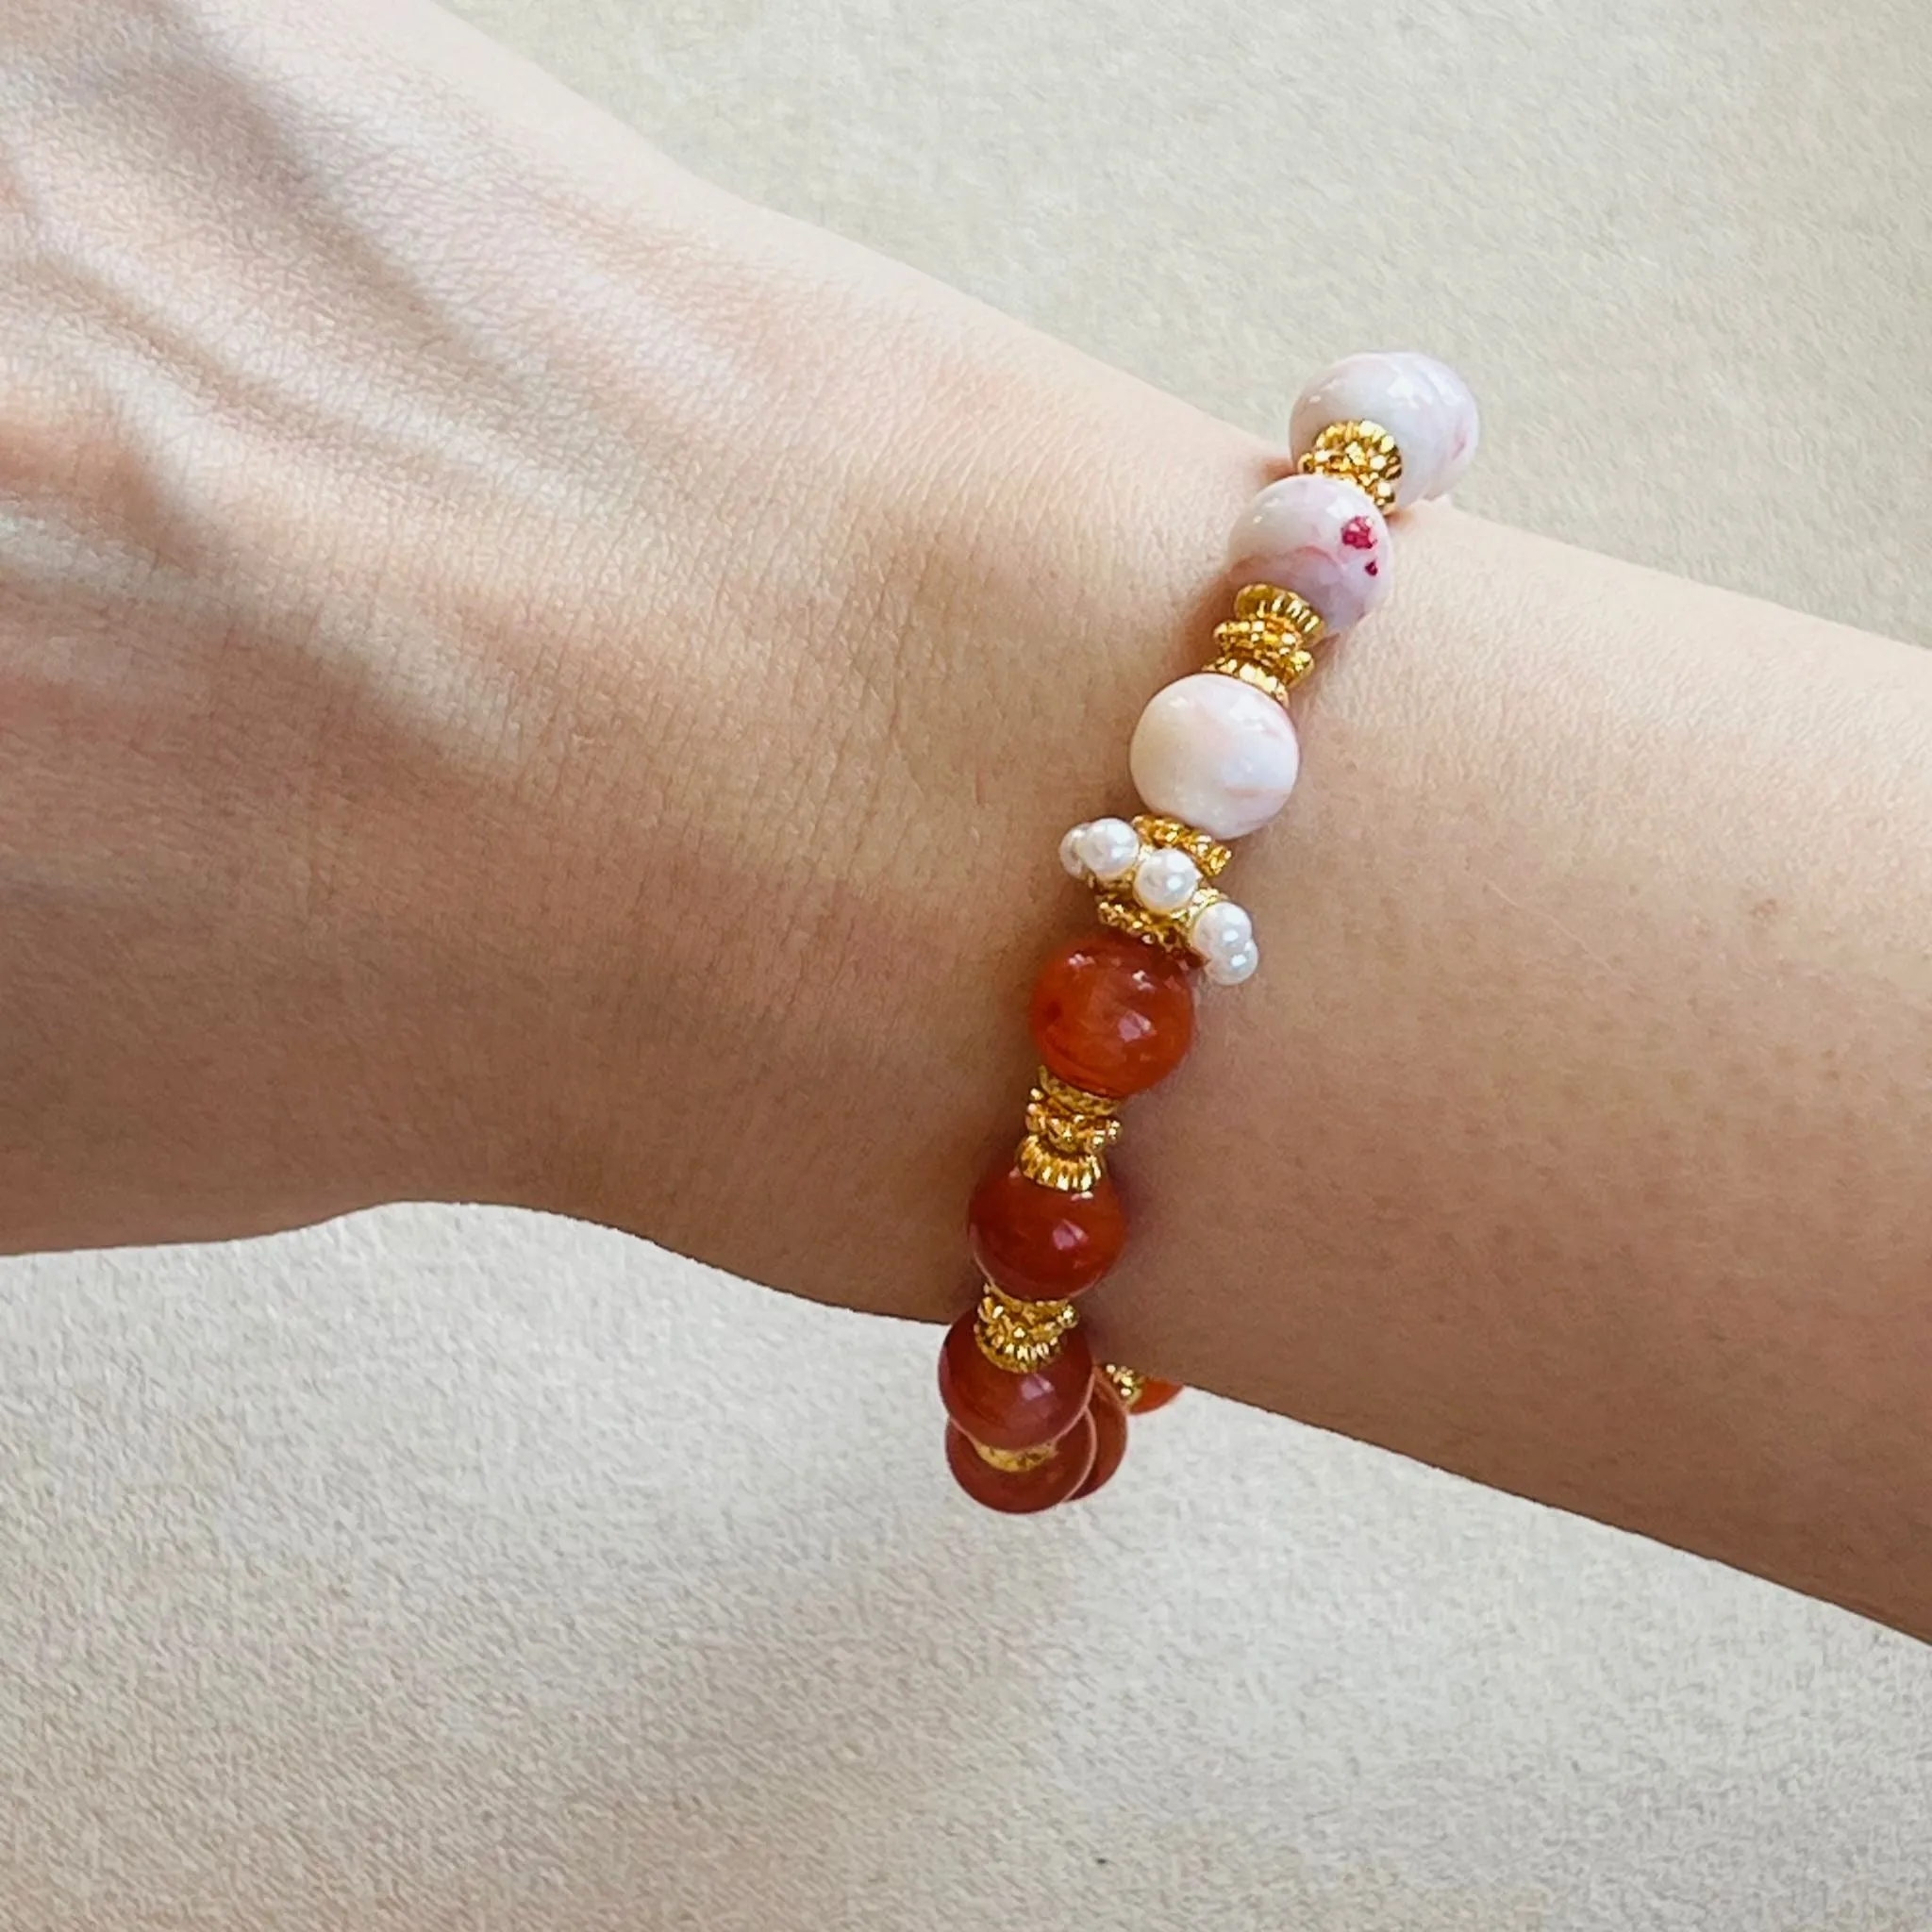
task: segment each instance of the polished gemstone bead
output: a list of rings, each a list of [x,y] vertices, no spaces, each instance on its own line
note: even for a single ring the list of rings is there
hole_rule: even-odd
[[[1151,1088],[1174,1070],[1186,1056],[1193,1036],[1193,995],[1188,967],[1173,956],[1123,933],[1103,928],[1066,944],[1047,961],[1035,986],[1030,1011],[1031,1031],[1041,1059],[1053,1074],[1091,1092],[1119,1098]]]
[[[1384,598],[1390,586],[1388,529],[1370,496],[1345,480],[1324,475],[1296,475],[1263,489],[1234,525],[1228,551],[1232,580],[1237,586],[1262,582],[1294,591],[1320,614],[1329,633],[1339,633],[1357,624]]]
[[[1082,1413],[1074,1426],[1053,1444],[1053,1454],[1044,1460],[1020,1470],[998,1469],[983,1458],[972,1440],[955,1424],[948,1424],[945,1441],[947,1462],[959,1487],[977,1503],[1003,1513],[1036,1513],[1062,1503],[1080,1491],[1094,1463],[1096,1439],[1095,1424],[1090,1414]]]
[[[939,1366],[939,1389],[947,1413],[974,1441],[1000,1449],[1022,1450],[1050,1442],[1078,1423],[1087,1406],[1093,1363],[1087,1339],[1077,1327],[1067,1335],[1052,1360],[1018,1374],[990,1360],[975,1337],[976,1313],[968,1313],[953,1324],[942,1344]]]
[[[1399,509],[1444,492],[1459,478],[1474,453],[1480,431],[1476,405],[1467,386],[1456,373],[1435,358],[1410,351],[1351,356],[1319,375],[1299,396],[1291,418],[1291,447],[1297,458],[1310,448],[1323,427],[1347,421],[1371,420],[1393,436],[1403,459],[1395,501]]]
[[[1125,1241],[1125,1217],[1115,1185],[1104,1173],[1091,1192],[1072,1193],[1033,1182],[1016,1166],[1003,1160],[989,1172],[973,1195],[967,1220],[973,1256],[990,1282],[1008,1295],[1025,1301],[1062,1300],[1090,1289],[1117,1261]]]
[[[1131,1412],[1136,1417],[1143,1416],[1170,1404],[1183,1391],[1183,1384],[1153,1377],[1144,1377]]]
[[[1298,737],[1286,710],[1271,695],[1231,676],[1196,672],[1158,691],[1142,711],[1129,745],[1129,768],[1136,789],[1150,811],[1178,819],[1224,841],[1257,830],[1283,809],[1299,772]]]
[[[1075,1493],[1076,1499],[1090,1496],[1105,1485],[1118,1470],[1127,1449],[1129,1424],[1127,1412],[1111,1381],[1104,1374],[1096,1374],[1089,1411],[1095,1432],[1095,1453],[1091,1470],[1084,1483]]]

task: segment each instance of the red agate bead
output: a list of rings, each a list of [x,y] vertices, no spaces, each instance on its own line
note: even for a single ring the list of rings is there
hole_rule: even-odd
[[[1074,1428],[1050,1444],[1044,1459],[1016,1471],[995,1467],[982,1457],[972,1440],[954,1423],[946,1430],[946,1458],[958,1484],[971,1498],[990,1508],[1006,1513],[1036,1513],[1064,1502],[1080,1491],[1094,1464],[1095,1430],[1091,1416],[1082,1415]]]
[[[1030,1369],[1014,1372],[992,1361],[978,1343],[975,1310],[956,1321],[942,1343],[939,1366],[939,1389],[948,1416],[975,1442],[1002,1450],[1022,1450],[1048,1443],[1075,1425],[1086,1411],[1093,1365],[1087,1337],[1076,1328],[1065,1335],[1052,1358]]]
[[[1110,1378],[1103,1373],[1095,1374],[1089,1413],[1095,1431],[1096,1444],[1093,1464],[1083,1485],[1074,1493],[1074,1499],[1087,1498],[1104,1486],[1115,1474],[1127,1450],[1129,1426],[1128,1413]]]
[[[1186,1056],[1193,1038],[1194,1002],[1189,969],[1174,956],[1125,934],[1103,927],[1063,946],[1048,960],[1036,982],[1029,1015],[1032,1034],[1042,1062],[1059,1078],[1090,1092],[1118,1099],[1150,1088],[1172,1073]]]
[[[1115,1184],[1104,1174],[1090,1192],[1071,1194],[1033,1181],[1017,1166],[1003,1160],[988,1173],[973,1195],[967,1219],[973,1256],[989,1281],[1013,1298],[1032,1301],[1067,1299],[1091,1287],[1118,1259],[1125,1241],[1125,1216]]]
[[[1149,1376],[1144,1377],[1131,1411],[1134,1416],[1142,1416],[1166,1406],[1183,1391],[1183,1384]]]

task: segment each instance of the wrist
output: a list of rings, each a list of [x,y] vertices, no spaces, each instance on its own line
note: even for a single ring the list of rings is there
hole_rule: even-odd
[[[1265,476],[1261,452],[1244,437],[991,318],[937,291],[899,361],[850,372],[883,418],[860,462],[843,461],[858,508],[838,541],[811,531],[787,596],[782,565],[705,583],[701,636],[657,728],[698,758],[610,758],[587,774],[566,875],[575,901],[620,911],[592,953],[607,1022],[550,1063],[568,1089],[555,1110],[569,1119],[543,1204],[623,1225],[754,1278],[877,1309],[939,1315],[957,1298],[960,1265],[955,1190],[982,1163],[1002,1097],[1031,1070],[1013,1012],[1036,964],[1055,847],[1076,805],[1128,801],[1119,748],[1152,681],[1203,638],[1230,513]],[[643,716],[635,656],[596,643],[594,678],[612,720]],[[632,831],[675,857],[666,889],[640,896],[637,877],[667,875],[630,843]]]

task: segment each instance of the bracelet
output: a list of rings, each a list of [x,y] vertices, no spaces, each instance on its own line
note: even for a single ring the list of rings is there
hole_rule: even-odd
[[[1145,811],[1131,820],[1103,816],[1069,830],[1058,854],[1066,872],[1093,890],[1100,924],[1050,957],[1031,993],[1029,1024],[1040,1064],[1016,1153],[994,1165],[971,1196],[967,1234],[983,1285],[977,1304],[948,1329],[938,1364],[948,1466],[974,1500],[1004,1513],[1032,1513],[1092,1494],[1114,1475],[1127,1449],[1128,1421],[1171,1402],[1179,1386],[1094,1359],[1074,1303],[1113,1267],[1125,1244],[1125,1214],[1106,1161],[1122,1130],[1121,1106],[1173,1073],[1192,1043],[1196,973],[1217,987],[1244,983],[1260,963],[1250,916],[1218,889],[1233,840],[1259,829],[1282,808],[1299,774],[1299,742],[1287,708],[1290,691],[1313,670],[1315,646],[1361,621],[1387,593],[1388,515],[1444,492],[1467,468],[1479,434],[1474,400],[1459,376],[1428,357],[1405,353],[1352,356],[1318,377],[1296,401],[1289,431],[1293,472],[1261,491],[1234,525],[1228,554],[1234,616],[1218,626],[1208,665],[1158,691],[1135,726],[1128,765]]]

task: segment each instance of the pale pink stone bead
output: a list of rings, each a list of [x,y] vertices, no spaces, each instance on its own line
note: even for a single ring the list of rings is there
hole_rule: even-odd
[[[1295,784],[1299,764],[1298,741],[1287,714],[1274,700],[1237,678],[1201,672],[1182,678],[1158,692],[1143,710],[1130,744],[1130,769],[1136,788],[1151,812],[1177,818],[1221,840],[1241,837],[1257,829],[1279,812]]]
[[[1273,484],[1259,493],[1233,527],[1228,552],[1232,580],[1238,585],[1267,583],[1292,591],[1319,613],[1331,633],[1350,629],[1379,603],[1388,591],[1388,527],[1369,496],[1341,478],[1321,475],[1295,475]]]
[[[1474,396],[1458,375],[1436,359],[1411,351],[1356,355],[1334,365],[1302,391],[1291,418],[1291,446],[1297,458],[1308,450],[1323,427],[1343,421],[1371,420],[1392,434],[1402,454],[1403,469],[1396,491],[1396,508],[1403,508],[1446,491],[1466,469],[1478,444],[1479,422]]]

